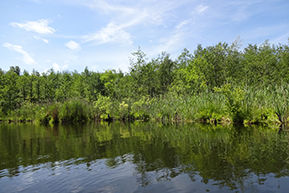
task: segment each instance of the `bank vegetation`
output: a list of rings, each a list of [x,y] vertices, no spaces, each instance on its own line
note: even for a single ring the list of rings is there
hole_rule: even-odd
[[[84,122],[92,120],[100,120],[111,121],[116,120],[127,121],[138,120],[145,121],[150,120],[184,122],[190,121],[207,122],[217,124],[240,123],[250,124],[263,123],[267,124],[286,123],[288,119],[289,111],[288,107],[289,93],[289,44],[271,44],[267,41],[260,45],[249,45],[241,50],[241,41],[238,39],[230,45],[226,43],[220,43],[212,46],[204,47],[198,45],[196,50],[192,54],[185,48],[177,59],[173,60],[168,53],[163,52],[156,58],[148,59],[145,54],[140,48],[131,55],[129,72],[125,73],[120,70],[107,70],[103,72],[97,72],[91,71],[86,67],[83,72],[71,71],[55,71],[51,69],[46,72],[40,73],[35,70],[31,71],[21,70],[18,66],[12,67],[7,71],[0,69],[0,122],[33,122],[41,124],[56,124],[61,123]]]

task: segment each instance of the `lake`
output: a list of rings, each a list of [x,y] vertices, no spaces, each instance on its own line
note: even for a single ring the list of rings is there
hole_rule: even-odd
[[[221,193],[232,192],[288,192],[289,188],[289,140],[287,132],[278,133],[278,129],[269,128],[258,126],[247,127],[203,125],[190,123],[184,124],[165,124],[153,122],[144,123],[140,122],[132,123],[93,123],[64,126],[37,126],[33,124],[0,124],[0,193],[18,192],[27,193],[39,192],[43,193],[90,192],[192,192],[200,193],[205,192]]]

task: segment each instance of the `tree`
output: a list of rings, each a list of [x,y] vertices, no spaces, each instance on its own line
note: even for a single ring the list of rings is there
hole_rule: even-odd
[[[138,95],[140,94],[139,91],[141,87],[142,66],[145,66],[147,63],[146,55],[139,47],[137,51],[132,53],[133,57],[131,58],[130,59],[130,68],[129,66],[130,73],[129,73],[131,77],[131,89],[133,89],[136,93]]]
[[[106,90],[105,95],[108,96],[114,96],[114,82],[116,78],[115,73],[116,73],[115,70],[106,70],[105,72],[101,74],[100,79],[104,85],[105,87],[105,92]]]
[[[169,87],[173,81],[174,77],[174,74],[176,66],[175,62],[173,62],[170,58],[169,59],[170,55],[164,52],[160,55],[159,54],[158,62],[159,62],[156,73],[158,81],[158,85],[159,93],[162,94],[166,93],[168,91]]]
[[[32,87],[33,85],[33,94],[34,102],[38,102],[38,104],[41,100],[41,91],[42,83],[41,79],[40,74],[37,70],[36,72],[33,68],[32,76],[33,75],[35,79],[34,79],[33,83]]]
[[[15,68],[13,67],[12,66],[8,72],[4,74],[3,78],[4,86],[2,90],[2,99],[1,103],[2,107],[2,112],[6,115],[12,110],[13,110],[20,106],[19,105],[18,96],[17,81],[19,77],[20,73],[19,71],[15,71]]]
[[[56,90],[55,96],[57,101],[64,101],[71,97],[72,96],[71,91],[72,79],[71,74],[67,71],[63,72],[59,76],[59,85],[57,89]]]
[[[184,68],[186,68],[193,59],[194,58],[192,54],[185,48],[184,48],[181,54],[178,58],[175,63],[176,63],[177,69]]]
[[[263,44],[258,47],[256,44],[254,45],[249,44],[244,50],[245,50],[243,55],[244,59],[242,61],[245,71],[245,76],[246,84],[260,84],[265,83],[263,84],[268,84],[272,83],[276,81],[276,73],[274,76],[274,72],[278,71],[278,61],[276,55],[277,55],[275,47],[270,45],[267,39]],[[278,75],[277,78],[279,77]]]
[[[19,95],[18,95],[21,101],[22,102],[23,102],[29,98],[28,96],[29,88],[28,81],[29,77],[29,73],[25,70],[24,69],[23,75],[20,76],[17,81],[17,87],[19,91]]]

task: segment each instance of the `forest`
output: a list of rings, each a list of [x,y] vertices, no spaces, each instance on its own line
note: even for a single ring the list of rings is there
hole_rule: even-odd
[[[17,66],[11,66],[9,71],[5,71],[0,68],[0,122],[33,122],[41,124],[51,124],[79,122],[86,122],[92,120],[101,120],[110,121],[114,120],[129,121],[138,120],[145,121],[150,120],[179,122],[192,121],[228,124],[233,123],[249,124],[266,123],[286,123],[289,113],[288,105],[289,99],[289,38],[287,44],[270,44],[268,40],[260,45],[249,45],[242,50],[241,40],[237,38],[232,44],[221,43],[211,46],[203,47],[199,44],[193,53],[186,49],[174,61],[167,52],[163,52],[156,58],[148,59],[141,48],[131,54],[129,72],[125,73],[120,70],[108,69],[104,72],[97,72],[91,71],[86,67],[83,72],[71,71],[57,71],[51,70],[41,73],[35,70],[29,72],[21,69]]]

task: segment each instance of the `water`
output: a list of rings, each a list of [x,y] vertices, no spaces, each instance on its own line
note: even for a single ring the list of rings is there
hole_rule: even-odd
[[[43,193],[50,192],[71,192],[75,193],[82,192],[212,192],[266,192],[288,192],[289,188],[288,143],[289,139],[287,132],[278,133],[277,129],[257,127],[237,128],[230,126],[217,126],[193,124],[165,125],[158,123],[140,123],[136,122],[132,124],[115,123],[111,124],[103,123],[99,124],[93,123],[82,125],[49,127],[37,126],[30,124],[0,124],[0,193],[11,192],[28,193],[39,192]]]

